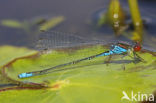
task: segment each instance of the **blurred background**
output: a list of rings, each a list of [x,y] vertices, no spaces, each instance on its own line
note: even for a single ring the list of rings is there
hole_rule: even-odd
[[[33,38],[38,34],[41,29],[46,30],[52,30],[70,33],[75,33],[75,35],[79,35],[84,37],[87,38],[95,38],[110,41],[114,39],[120,40],[124,40],[128,41],[130,39],[122,35],[118,36],[115,35],[114,30],[110,27],[112,26],[105,25],[101,27],[97,27],[97,23],[99,19],[102,14],[106,13],[109,7],[111,0],[55,0],[1,0],[0,2],[0,45],[4,45],[25,46],[30,46],[32,38]],[[146,45],[147,45],[154,49],[156,48],[154,44],[156,43],[156,13],[155,15],[156,7],[156,1],[154,0],[138,0],[142,19],[143,19],[145,30],[144,35],[145,33],[143,42],[145,46]],[[126,13],[126,22],[132,23],[131,22],[130,16],[130,12],[127,0],[120,0],[121,5],[123,9]],[[52,22],[51,24],[49,23]]]

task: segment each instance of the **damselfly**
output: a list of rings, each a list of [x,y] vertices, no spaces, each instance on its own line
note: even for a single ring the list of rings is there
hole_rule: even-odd
[[[63,67],[69,65],[75,64],[86,60],[91,60],[91,59],[103,56],[121,55],[125,56],[130,54],[133,53],[133,57],[136,60],[140,61],[143,59],[137,55],[136,52],[141,50],[141,45],[138,43],[134,43],[136,44],[131,45],[127,43],[119,42],[118,42],[110,45],[110,49],[101,53],[93,55],[88,57],[73,61],[63,64],[58,65],[54,67],[38,71],[28,72],[19,74],[18,77],[21,78],[25,78],[34,76],[41,75],[49,73],[49,71],[53,70],[57,68]],[[84,39],[78,36],[69,35],[59,32],[46,32],[42,34],[41,37],[38,42],[38,45],[41,50],[44,49],[48,49],[64,47],[68,47],[79,46],[83,44],[100,44],[104,42],[102,41],[93,40],[92,42],[89,40]]]

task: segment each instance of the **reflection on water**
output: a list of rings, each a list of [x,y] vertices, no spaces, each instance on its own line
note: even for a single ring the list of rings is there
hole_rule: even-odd
[[[107,28],[101,31],[96,31],[96,29],[89,23],[92,19],[92,17],[98,15],[98,14],[94,13],[102,8],[104,12],[105,11],[109,4],[109,0],[79,0],[75,1],[71,0],[64,0],[66,1],[60,0],[15,0],[13,1],[7,0],[3,1],[1,1],[0,6],[0,20],[4,19],[8,19],[27,20],[31,20],[36,17],[45,15],[52,16],[50,17],[61,15],[65,17],[67,19],[62,24],[53,28],[53,30],[66,32],[70,32],[79,33],[82,37],[82,35],[86,37],[87,38],[99,38],[105,40],[111,40],[115,37],[111,29]],[[155,18],[156,16],[155,12],[156,8],[155,5],[156,1],[144,0],[139,0],[140,8],[143,19],[145,19],[145,24],[147,24],[146,34],[145,39],[145,45],[150,44],[155,50],[156,48],[152,44],[156,44],[156,35],[156,22]],[[30,36],[28,36],[25,32],[21,30],[17,30],[4,27],[1,27],[0,32],[0,45],[8,44],[11,45],[24,46],[29,44]],[[126,1],[124,0],[119,0],[122,2],[122,6],[128,11],[128,5]],[[126,39],[122,37],[121,37],[117,39]]]

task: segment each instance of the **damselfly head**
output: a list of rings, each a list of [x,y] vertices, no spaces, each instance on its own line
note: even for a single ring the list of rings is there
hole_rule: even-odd
[[[141,50],[141,48],[142,48],[140,43],[138,42],[136,42],[133,48],[135,52],[137,52]]]
[[[111,45],[110,47],[112,50],[115,46],[116,45]]]

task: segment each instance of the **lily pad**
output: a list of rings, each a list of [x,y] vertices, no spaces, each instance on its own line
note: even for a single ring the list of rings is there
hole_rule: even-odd
[[[0,71],[0,85],[3,84],[12,83],[12,81],[10,81],[6,78],[3,76],[2,76],[1,72],[2,68],[15,61],[21,58],[33,55],[37,53],[36,51],[28,49],[23,47],[24,48],[20,47],[6,46],[1,46],[0,49],[0,68],[1,66]]]
[[[23,47],[24,48],[20,47],[6,46],[1,46],[0,49],[0,66],[2,66],[7,63],[19,57],[32,55],[38,52],[36,52],[36,51],[28,49]]]
[[[156,74],[155,76],[156,71],[155,67],[156,63],[156,57],[149,53],[138,53],[146,62],[133,63],[136,62],[128,56],[121,60],[121,56],[114,56],[108,65],[105,61],[109,58],[105,57],[100,57],[90,60],[85,61],[80,63],[56,69],[47,74],[29,78],[23,79],[18,79],[18,74],[25,72],[28,72],[45,69],[61,64],[65,63],[92,55],[100,53],[107,49],[102,46],[96,46],[92,47],[87,47],[84,49],[63,51],[65,50],[53,51],[48,54],[44,54],[40,57],[35,59],[20,59],[13,63],[11,67],[6,68],[6,74],[11,78],[15,80],[19,81],[24,84],[29,82],[34,83],[43,83],[48,86],[42,89],[34,88],[26,88],[23,90],[18,90],[18,88],[15,90],[8,90],[0,93],[0,100],[4,103],[8,103],[13,102],[17,103],[22,102],[26,103],[27,102],[31,103],[35,102],[42,103],[68,103],[66,102],[75,103],[122,103],[126,103],[133,102],[125,99],[121,100],[123,96],[123,91],[125,91],[129,97],[132,91],[137,94],[138,93],[144,93],[151,94],[155,89]],[[125,65],[125,70],[123,69]]]

